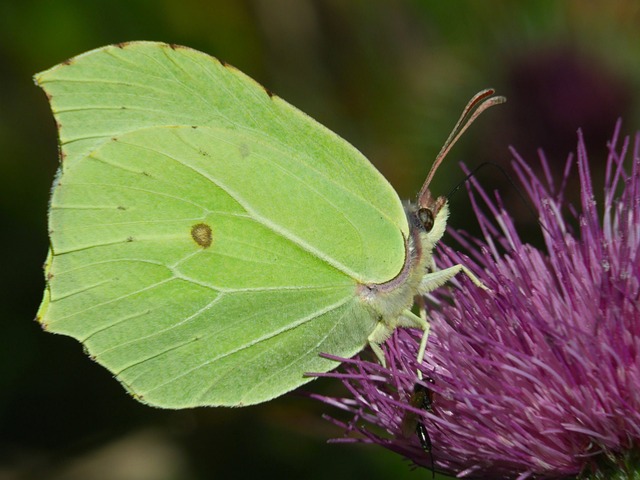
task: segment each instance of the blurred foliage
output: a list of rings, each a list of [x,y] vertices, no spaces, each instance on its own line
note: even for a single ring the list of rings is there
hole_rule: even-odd
[[[577,128],[583,128],[593,160],[601,158],[616,119],[623,116],[627,133],[639,127],[640,41],[640,3],[633,1],[554,1],[550,0],[461,2],[406,0],[387,2],[368,0],[182,0],[8,0],[0,3],[0,223],[2,327],[0,338],[0,478],[72,480],[266,478],[285,474],[305,478],[430,478],[429,472],[411,470],[405,461],[375,447],[325,444],[326,439],[343,434],[320,418],[327,408],[293,394],[265,405],[242,409],[200,409],[189,411],[160,411],[135,403],[105,371],[88,360],[75,340],[43,334],[33,320],[43,288],[42,265],[47,251],[46,212],[49,188],[57,166],[56,130],[43,93],[32,84],[31,75],[79,53],[106,44],[130,40],[159,40],[191,46],[231,63],[352,142],[367,155],[406,199],[418,190],[430,164],[469,96],[490,85],[509,97],[509,103],[485,115],[460,142],[436,179],[436,193],[446,194],[464,177],[456,163],[462,160],[472,168],[487,160],[505,166],[510,162],[509,144],[531,161],[540,146],[561,171],[567,154],[575,148]],[[490,168],[478,174],[487,189],[499,189],[527,225],[536,223],[505,177]],[[451,225],[474,230],[465,193],[453,195]],[[328,391],[339,387],[329,382],[316,382],[307,388]]]

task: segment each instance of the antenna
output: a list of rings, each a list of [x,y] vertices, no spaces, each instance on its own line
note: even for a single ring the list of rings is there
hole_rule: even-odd
[[[485,89],[473,96],[464,109],[461,115],[437,156],[418,195],[418,203],[420,206],[424,197],[428,195],[429,185],[437,169],[453,146],[461,136],[479,115],[490,107],[506,102],[506,97],[500,96],[493,96],[496,90],[492,89]]]

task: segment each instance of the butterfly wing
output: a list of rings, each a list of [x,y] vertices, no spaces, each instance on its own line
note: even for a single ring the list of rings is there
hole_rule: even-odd
[[[358,283],[381,283],[394,277],[403,266],[407,224],[399,199],[388,183],[359,152],[343,140],[238,71],[192,49],[149,42],[137,42],[90,51],[35,77],[47,94],[59,127],[62,165],[52,193],[49,222],[51,246],[47,269],[47,287],[38,317],[47,330],[79,339],[93,358],[110,370],[138,399],[161,407],[178,408],[200,405],[245,405],[269,400],[310,380],[304,372],[334,369],[335,363],[317,356],[320,351],[348,357],[362,349],[377,320],[360,303],[355,293]]]

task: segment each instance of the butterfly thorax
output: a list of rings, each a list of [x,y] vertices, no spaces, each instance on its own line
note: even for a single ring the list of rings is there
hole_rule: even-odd
[[[405,261],[402,269],[397,276],[387,282],[380,284],[361,285],[359,289],[360,298],[376,312],[378,319],[389,327],[389,335],[401,322],[402,313],[413,306],[415,297],[420,293],[420,285],[425,275],[436,268],[432,254],[435,246],[444,233],[449,212],[446,197],[433,198],[429,195],[421,204],[409,203],[404,206],[409,226],[409,236],[405,240]]]

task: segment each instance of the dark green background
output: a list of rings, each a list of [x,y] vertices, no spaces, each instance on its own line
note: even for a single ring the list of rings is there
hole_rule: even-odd
[[[435,180],[436,193],[445,194],[461,180],[460,159],[473,167],[487,160],[507,166],[509,144],[531,159],[537,147],[544,147],[554,165],[560,165],[576,143],[575,129],[583,127],[596,164],[617,117],[624,116],[626,132],[639,127],[638,88],[640,81],[640,4],[636,1],[449,1],[163,0],[6,0],[0,3],[0,336],[0,479],[138,480],[296,477],[324,479],[431,478],[428,471],[412,471],[402,459],[374,446],[326,445],[326,439],[342,434],[320,416],[330,408],[293,395],[263,405],[239,410],[217,409],[162,411],[146,407],[129,398],[108,373],[84,356],[81,346],[68,338],[44,334],[33,320],[44,284],[41,267],[47,251],[46,212],[49,189],[57,166],[56,130],[44,94],[32,83],[31,75],[89,49],[126,40],[159,40],[192,46],[231,63],[352,142],[367,155],[406,199],[418,190],[430,164],[469,96],[490,85],[509,97],[509,104],[491,111],[465,136]],[[479,176],[487,189],[499,188],[525,226],[534,221],[503,177],[488,169]],[[474,229],[465,193],[453,197],[451,225]],[[335,384],[318,382],[307,388],[316,391],[340,391]]]

